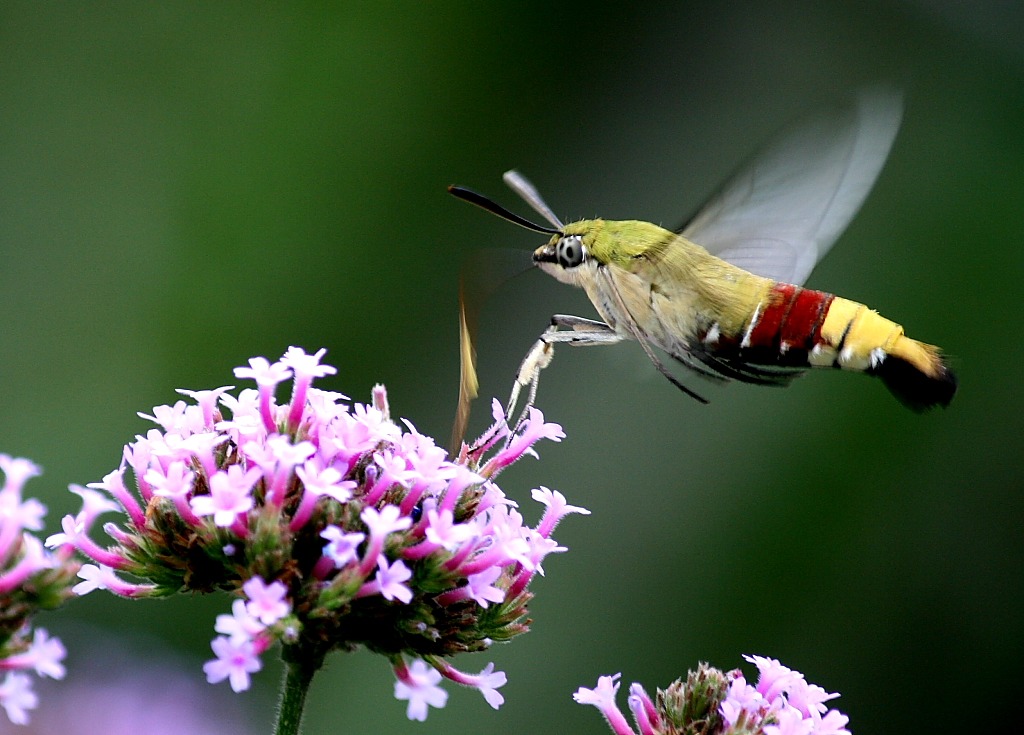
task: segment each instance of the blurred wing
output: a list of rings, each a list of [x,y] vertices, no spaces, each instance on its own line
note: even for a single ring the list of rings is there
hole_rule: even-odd
[[[467,312],[467,305],[463,286],[460,282],[459,307],[459,328],[460,370],[459,391],[456,415],[454,420],[450,447],[452,456],[458,456],[468,425],[472,401],[478,396],[479,383],[476,368],[475,332],[476,328],[475,322],[471,325]]]
[[[902,95],[891,89],[869,89],[860,94],[855,104],[838,114],[813,118],[784,135],[760,154],[701,209],[679,233],[719,257],[750,272],[779,281],[802,284],[857,212],[884,164],[901,121]]]
[[[531,251],[516,250],[504,248],[492,248],[478,251],[466,257],[462,265],[459,283],[459,343],[460,365],[459,394],[451,441],[451,453],[453,457],[458,455],[469,421],[472,401],[477,397],[479,385],[476,369],[476,346],[479,316],[483,305],[494,291],[508,280],[532,267]]]

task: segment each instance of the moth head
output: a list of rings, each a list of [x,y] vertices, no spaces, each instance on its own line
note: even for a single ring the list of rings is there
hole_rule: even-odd
[[[547,243],[534,251],[533,260],[537,265],[550,264],[566,270],[574,269],[586,262],[589,256],[581,236],[577,234],[560,234],[555,236]]]

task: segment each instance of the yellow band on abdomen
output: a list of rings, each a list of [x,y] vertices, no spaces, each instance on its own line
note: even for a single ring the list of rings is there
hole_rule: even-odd
[[[820,331],[821,342],[813,348],[808,357],[810,364],[817,366],[837,366],[845,369],[863,371],[878,364],[890,351],[895,343],[904,333],[903,327],[887,319],[860,303],[837,297],[832,302]]]

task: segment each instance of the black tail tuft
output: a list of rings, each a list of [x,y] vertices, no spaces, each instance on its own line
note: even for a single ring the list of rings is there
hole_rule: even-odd
[[[947,407],[957,391],[957,380],[955,374],[944,364],[940,364],[934,376],[926,374],[909,362],[890,354],[876,367],[869,372],[881,379],[889,390],[901,403],[915,411],[920,412],[939,406]]]

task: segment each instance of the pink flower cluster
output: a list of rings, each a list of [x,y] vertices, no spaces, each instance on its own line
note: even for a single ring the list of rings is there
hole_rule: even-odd
[[[375,387],[371,404],[350,403],[342,394],[312,388],[313,380],[336,372],[320,362],[325,350],[309,354],[294,346],[276,363],[258,357],[234,371],[236,378],[254,380],[257,387],[230,394],[231,387],[181,393],[190,398],[140,415],[159,426],[125,446],[120,467],[87,488],[73,488],[84,500],[80,513],[63,518],[62,531],[46,541],[51,547],[76,549],[93,562],[82,567],[77,594],[103,588],[123,597],[152,597],[179,592],[225,590],[238,594],[230,615],[219,615],[212,647],[216,657],[204,666],[209,682],[228,681],[236,692],[247,688],[263,653],[279,641],[291,660],[305,660],[316,668],[330,651],[363,645],[388,657],[396,674],[396,696],[409,702],[408,717],[423,720],[428,706],[444,705],[435,675],[477,688],[494,708],[501,704],[504,676],[490,665],[477,676],[460,672],[443,659],[456,653],[481,650],[527,630],[528,587],[548,553],[564,551],[550,535],[565,514],[587,511],[568,505],[562,494],[538,487],[532,496],[546,508],[537,526],[531,528],[493,480],[501,470],[524,455],[542,438],[559,441],[564,433],[534,408],[518,427],[511,428],[496,403],[494,424],[473,447],[464,446],[455,460],[406,421],[404,429],[391,420],[384,387]],[[98,515],[114,510],[124,512],[124,522],[102,526],[114,544],[105,548],[89,537]],[[276,388],[291,379],[291,400],[278,406]]]
[[[655,702],[638,682],[632,684],[627,702],[640,735],[667,735],[671,733],[695,731],[695,725],[700,724],[702,733],[729,735],[850,735],[846,727],[848,716],[827,707],[824,702],[839,696],[807,682],[802,674],[782,665],[779,661],[759,656],[743,656],[747,661],[756,665],[759,671],[757,685],[749,685],[739,669],[726,673],[703,665],[685,679],[675,682],[665,691],[659,690]],[[575,702],[597,706],[615,735],[636,735],[615,702],[620,674],[600,677],[595,689],[581,688],[574,694]]]
[[[732,679],[727,696],[720,709],[727,725],[734,728],[745,720],[755,723],[774,723],[764,725],[765,735],[850,735],[845,727],[849,718],[835,709],[829,709],[824,702],[838,697],[839,693],[829,693],[821,687],[807,682],[803,675],[781,664],[778,660],[759,656],[744,655],[747,661],[756,665],[759,673],[756,685],[749,685],[739,670],[731,672]]]
[[[66,673],[62,662],[67,652],[60,640],[49,636],[45,629],[33,629],[31,619],[38,610],[58,607],[70,594],[71,584],[79,567],[69,550],[50,553],[32,532],[42,530],[46,507],[34,498],[23,499],[22,490],[27,480],[40,474],[39,468],[29,460],[0,454],[0,468],[5,476],[0,491],[0,673],[0,704],[13,724],[26,724],[29,719],[28,711],[37,707],[38,700],[27,672],[32,671],[38,676],[62,679]]]

